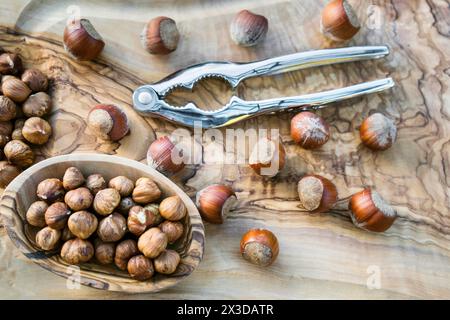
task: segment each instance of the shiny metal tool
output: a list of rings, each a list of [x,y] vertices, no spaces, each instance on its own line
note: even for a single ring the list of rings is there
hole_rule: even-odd
[[[243,80],[251,77],[277,74],[316,66],[380,58],[389,54],[389,49],[385,46],[362,46],[360,47],[352,47],[302,52],[249,63],[215,62],[208,62],[188,67],[172,74],[156,83],[139,87],[133,94],[133,103],[136,110],[145,115],[161,117],[173,122],[186,126],[199,126],[206,128],[226,126],[251,117],[266,113],[272,113],[297,108],[301,111],[320,108],[327,104],[355,97],[388,89],[394,86],[394,81],[390,78],[366,82],[338,89],[296,96],[253,101],[246,101],[233,96],[227,105],[217,110],[207,111],[201,109],[191,102],[182,107],[172,106],[164,102],[164,98],[172,89],[181,88],[192,89],[197,81],[208,77],[221,78],[228,81],[233,89]]]

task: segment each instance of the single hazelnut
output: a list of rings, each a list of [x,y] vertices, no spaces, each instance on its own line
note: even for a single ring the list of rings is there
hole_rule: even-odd
[[[242,10],[235,16],[230,26],[230,35],[233,41],[238,45],[246,47],[253,46],[263,41],[266,36],[268,29],[268,20],[264,16],[253,13],[247,10]]]
[[[95,29],[89,20],[85,19],[77,19],[68,22],[64,30],[63,41],[65,50],[74,58],[83,61],[95,59],[102,51],[105,45],[103,39]]]
[[[370,188],[367,188],[353,195],[350,200],[349,207],[351,211],[351,217],[354,224],[363,229],[375,232],[383,232],[390,228],[394,222],[397,216],[396,210],[389,205],[378,193]]]
[[[113,105],[105,105],[101,104],[103,105],[98,105],[92,108],[88,115],[87,123],[92,132],[98,137],[102,139],[107,140],[117,141],[121,139],[129,132],[129,128],[128,121],[126,114],[122,110],[117,107]]]
[[[215,184],[207,187],[198,192],[196,198],[196,205],[200,212],[201,216],[205,221],[216,224],[222,224],[226,218],[229,212],[235,205],[237,201],[236,195],[231,187],[225,185]]]
[[[22,133],[22,129],[14,129],[12,133],[11,134],[11,138],[12,140],[16,140],[25,142],[25,138],[24,138]]]
[[[183,229],[183,224],[179,222],[167,221],[163,221],[159,226],[160,230],[166,234],[168,238],[168,243],[171,244],[175,243],[183,234],[184,228]]]
[[[125,234],[127,230],[127,225],[126,220],[123,216],[118,213],[114,213],[102,219],[99,223],[97,233],[101,240],[105,242],[114,242],[120,240]]]
[[[65,195],[64,200],[67,205],[74,211],[79,211],[87,209],[92,205],[93,200],[93,196],[89,190],[89,189],[82,187],[76,189],[68,191]]]
[[[33,144],[42,145],[46,143],[52,133],[52,129],[49,123],[45,120],[41,118],[37,117],[31,117],[25,121],[24,126],[22,129],[22,134],[25,139],[29,142]]]
[[[273,177],[279,173],[284,167],[285,163],[285,150],[282,143],[278,138],[276,142],[266,138],[264,138],[259,140],[253,148],[249,158],[249,164],[252,169],[259,175],[269,177]]]
[[[15,118],[16,116],[17,105],[9,98],[5,96],[0,96],[0,121],[9,121]]]
[[[301,112],[292,118],[291,123],[291,136],[294,141],[298,144],[305,149],[314,149],[319,147],[326,143],[329,139],[330,135],[329,125],[319,116],[311,112],[305,112]]]
[[[128,178],[124,176],[117,176],[109,181],[109,188],[113,188],[117,190],[119,192],[120,196],[124,197],[129,196],[132,192],[134,188],[134,182],[132,181]]]
[[[46,250],[51,250],[55,248],[59,241],[61,237],[61,231],[59,230],[54,229],[50,227],[46,227],[37,232],[36,237],[36,243],[41,249]]]
[[[72,264],[77,264],[87,262],[93,257],[94,253],[94,247],[89,241],[77,238],[65,242],[61,250],[61,256],[67,263]]]
[[[75,167],[69,167],[65,172],[63,178],[63,182],[62,180],[63,185],[66,190],[72,190],[77,188],[81,186],[85,181],[85,179],[83,175],[79,169]]]
[[[397,129],[394,122],[390,119],[380,113],[375,113],[370,116],[364,120],[360,128],[360,136],[363,144],[373,150],[385,150],[391,147],[396,140],[397,136]]]
[[[116,249],[114,258],[114,262],[117,267],[122,270],[126,270],[127,268],[127,264],[130,258],[134,256],[139,254],[139,251],[137,246],[136,241],[132,240],[133,239],[129,239],[121,242],[116,246]]]
[[[58,179],[54,178],[50,178],[44,180],[38,184],[37,189],[37,195],[39,199],[50,202],[61,201],[64,197],[64,193],[65,193],[62,182]]]
[[[14,178],[18,176],[21,172],[20,168],[15,165],[11,164],[6,161],[0,161],[0,188],[5,188]]]
[[[156,226],[160,224],[160,223],[164,221],[164,219],[161,215],[159,209],[159,205],[160,204],[152,203],[147,205],[143,208],[153,217],[150,220],[154,222],[149,226]]]
[[[18,166],[24,168],[28,167],[32,165],[34,161],[34,154],[30,147],[22,141],[18,140],[12,140],[5,145],[4,150],[5,155],[9,162]]]
[[[71,213],[71,212],[66,204],[62,202],[55,202],[48,207],[45,213],[45,221],[48,226],[54,229],[58,229],[59,230],[64,229],[65,226]]]
[[[90,190],[93,195],[95,195],[101,190],[105,189],[107,185],[105,179],[99,174],[91,174],[93,175],[89,175],[86,179],[86,187]]]
[[[25,83],[18,79],[14,77],[11,77],[2,83],[2,89],[3,95],[9,98],[15,102],[19,103],[23,102],[28,98],[31,93],[31,91]]]
[[[121,199],[119,192],[115,189],[111,188],[109,188],[98,191],[96,195],[93,202],[93,206],[96,212],[101,215],[110,215],[119,204]]]
[[[50,97],[47,93],[43,92],[39,92],[29,96],[22,106],[22,110],[26,117],[42,117],[48,114],[52,107],[52,102]]]
[[[26,219],[29,224],[38,227],[45,227],[46,225],[45,217],[45,213],[48,208],[47,202],[43,201],[36,201],[31,204],[26,213]]]
[[[165,275],[171,274],[175,272],[177,267],[180,262],[180,256],[177,251],[171,250],[164,250],[158,257],[154,259],[154,267],[157,272],[161,274],[167,274]]]
[[[71,232],[77,237],[81,239],[86,239],[90,237],[96,230],[98,225],[98,221],[95,215],[89,212],[85,211],[78,211],[71,214],[68,220],[68,227]]]
[[[70,230],[68,226],[66,225],[62,231],[61,238],[62,241],[65,242],[71,239],[75,238],[75,236]]]
[[[147,228],[149,226],[154,224],[155,220],[155,216],[151,212],[140,206],[133,206],[130,210],[128,214],[127,225],[130,232],[137,236],[141,235]]]
[[[19,55],[12,53],[2,53],[0,56],[0,73],[4,75],[17,75],[21,72],[23,68],[22,61]]]
[[[351,39],[360,29],[360,24],[357,15],[347,0],[331,0],[325,7],[322,12],[320,24],[320,28],[322,33],[333,41],[343,41]]]
[[[1,122],[0,120],[0,135],[4,135],[8,136],[11,135],[12,132],[14,127],[13,128],[13,124],[9,121]]]
[[[4,148],[5,145],[10,141],[11,141],[10,137],[5,135],[0,135],[0,148]]]
[[[149,279],[154,275],[154,269],[152,261],[146,257],[142,255],[138,255],[129,259],[127,266],[127,269],[129,273],[132,278],[137,280],[142,281]]]
[[[95,255],[96,259],[100,264],[104,265],[111,264],[114,262],[115,250],[115,245],[114,243],[110,243],[104,242],[99,239],[96,239],[94,245],[95,243]]]
[[[171,140],[168,136],[164,136],[159,138],[152,142],[147,152],[147,161],[148,165],[166,175],[173,174],[182,170],[185,165],[180,151]]]
[[[161,16],[153,19],[148,22],[145,26],[141,34],[141,43],[145,50],[152,54],[167,54],[175,50],[176,50],[179,41],[180,35],[174,20],[167,17]]]
[[[301,204],[304,209],[313,213],[318,213],[327,211],[333,207],[337,201],[337,190],[335,185],[329,180],[321,176],[317,175],[308,175],[301,178],[298,184],[297,188]]]
[[[167,246],[168,242],[168,238],[166,234],[162,232],[159,228],[154,227],[146,231],[139,237],[138,241],[138,245],[139,251],[141,251],[146,257],[151,258],[155,258],[165,250]]]
[[[153,180],[146,178],[141,178],[136,181],[136,186],[132,193],[132,198],[136,203],[145,204],[152,202],[159,199],[161,195],[161,191],[157,185]]]
[[[129,211],[132,207],[136,205],[136,204],[132,199],[131,197],[124,197],[126,198],[122,198],[117,209],[119,212],[125,215],[128,215]]]
[[[21,80],[34,92],[40,92],[47,91],[48,87],[48,80],[46,76],[39,70],[35,69],[26,69],[23,73],[21,77]]]
[[[187,210],[184,204],[179,196],[172,196],[166,198],[160,203],[159,208],[160,213],[162,217],[168,220],[173,221],[177,221],[182,219],[185,217]]]
[[[276,237],[271,231],[263,229],[253,229],[245,233],[241,240],[240,246],[240,250],[243,258],[254,264],[261,266],[267,266],[271,264],[277,258],[279,251],[279,246],[278,241]]]

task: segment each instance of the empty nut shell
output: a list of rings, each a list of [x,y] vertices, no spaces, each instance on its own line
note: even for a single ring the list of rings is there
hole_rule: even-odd
[[[126,270],[127,268],[127,264],[130,258],[140,253],[139,252],[137,245],[135,241],[131,239],[129,239],[121,242],[117,245],[114,260],[115,265],[120,269],[122,270]]]
[[[90,190],[93,195],[95,195],[101,190],[105,189],[107,185],[105,179],[99,174],[93,174],[89,176],[88,176],[86,180],[86,187]]]
[[[120,196],[125,197],[131,194],[134,188],[134,183],[128,178],[124,176],[117,176],[109,181],[109,188],[113,188],[115,189],[119,192]]]
[[[94,247],[89,241],[77,238],[75,239],[69,240],[65,242],[61,250],[61,256],[67,263],[72,264],[77,264],[87,262],[93,257],[94,253]]]
[[[50,97],[47,93],[43,92],[39,92],[29,96],[22,106],[22,110],[24,114],[28,117],[42,117],[48,114],[51,110],[52,106],[52,102]]]
[[[129,260],[127,265],[127,269],[131,277],[137,280],[142,281],[149,279],[154,275],[154,269],[152,261],[146,257],[142,255],[138,255],[133,257]]]
[[[172,196],[166,198],[160,203],[159,207],[159,211],[162,217],[168,220],[173,221],[177,221],[182,219],[185,217],[187,210],[183,202],[179,196]]]
[[[22,129],[22,134],[25,139],[29,142],[33,144],[42,145],[46,143],[52,133],[52,129],[49,123],[45,120],[39,117],[31,117],[25,121],[24,125]]]
[[[69,167],[65,172],[63,178],[63,182],[62,180],[63,185],[66,190],[72,190],[77,188],[81,186],[85,181],[85,179],[83,175],[79,169],[75,167]]]
[[[81,239],[86,239],[90,237],[96,230],[98,225],[98,221],[95,215],[86,211],[79,211],[73,213],[68,220],[68,227],[71,232],[77,237]]]
[[[45,220],[47,225],[52,228],[55,229],[61,230],[65,227],[71,212],[65,203],[61,202],[57,202],[52,204],[47,208],[47,209],[45,213]]]
[[[146,257],[151,258],[155,258],[161,254],[166,248],[168,241],[167,235],[158,228],[151,228],[145,232],[139,237],[138,244],[138,248]]]
[[[55,248],[61,236],[61,231],[48,227],[46,227],[37,232],[36,237],[36,243],[41,249],[46,250],[51,250]]]
[[[180,256],[177,251],[171,250],[164,250],[154,261],[154,267],[157,272],[163,274],[171,274],[175,272],[178,265],[180,261]]]
[[[64,199],[65,203],[74,211],[79,211],[87,209],[91,206],[93,201],[93,197],[89,190],[89,189],[82,187],[76,189],[68,191],[65,196]]]
[[[45,213],[48,208],[47,202],[43,201],[36,201],[31,204],[26,213],[26,219],[29,224],[38,227],[45,227],[46,225],[45,217]]]
[[[114,213],[102,219],[99,223],[97,233],[100,239],[105,242],[114,242],[122,239],[126,232],[127,228],[126,220],[123,216],[118,213]]]
[[[46,76],[40,71],[36,69],[28,69],[23,72],[21,79],[33,92],[40,92],[47,91],[48,87],[48,80]]]
[[[64,190],[62,182],[58,179],[54,178],[50,178],[42,181],[38,184],[37,189],[37,197],[42,200],[50,202],[53,202],[58,201],[63,199],[65,191]]]
[[[101,215],[106,215],[111,214],[114,210],[119,204],[121,199],[119,192],[115,189],[111,188],[109,188],[98,191],[94,199],[93,206],[96,212]]]

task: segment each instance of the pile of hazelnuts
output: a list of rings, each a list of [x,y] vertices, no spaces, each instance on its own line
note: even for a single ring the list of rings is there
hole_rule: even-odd
[[[113,177],[108,183],[101,174],[92,174],[85,178],[82,172],[76,167],[69,167],[65,172],[62,180],[55,178],[45,179],[38,184],[36,194],[39,200],[32,203],[25,214],[28,224],[41,229],[36,233],[35,244],[43,250],[60,250],[61,258],[69,264],[74,265],[87,262],[94,258],[101,265],[115,264],[120,270],[127,270],[132,278],[141,281],[151,278],[155,272],[166,275],[174,274],[180,262],[180,254],[174,249],[174,244],[182,237],[185,228],[182,221],[188,212],[179,196],[162,197],[162,192],[156,183],[149,178],[141,177],[135,182],[124,176]]]
[[[6,157],[6,161],[0,161],[0,187],[4,188],[24,169],[34,164],[35,156],[31,146],[39,146],[45,144],[52,133],[52,129],[48,121],[43,118],[50,112],[52,105],[51,98],[46,92],[48,88],[48,79],[42,72],[36,69],[24,69],[20,56],[14,53],[7,53],[0,49],[0,72],[1,76],[0,105],[0,149],[0,160]]]

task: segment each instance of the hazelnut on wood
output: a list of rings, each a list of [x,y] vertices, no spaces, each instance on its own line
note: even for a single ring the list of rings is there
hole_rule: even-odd
[[[141,34],[141,41],[142,45],[149,53],[156,54],[168,54],[176,49],[179,41],[180,35],[174,20],[167,17],[161,16],[153,19],[148,22],[145,26]]]
[[[85,211],[80,211],[72,213],[68,220],[68,227],[71,232],[77,237],[81,239],[86,239],[90,237],[96,230],[98,225],[98,221],[95,215],[89,212]]]
[[[61,231],[59,230],[54,229],[50,227],[46,227],[37,232],[36,237],[36,243],[41,249],[46,250],[51,250],[55,248],[59,241],[61,236]]]
[[[364,120],[360,128],[360,136],[363,144],[373,150],[385,150],[391,147],[396,140],[397,136],[397,129],[394,122],[392,120],[380,113],[375,113],[370,116]]]
[[[95,196],[93,206],[96,212],[101,215],[110,215],[119,204],[121,199],[119,192],[115,189],[111,188],[107,188],[99,191]]]
[[[159,228],[154,227],[149,229],[140,236],[138,240],[138,245],[139,251],[141,251],[146,257],[151,258],[155,258],[165,250],[167,246],[168,242],[168,238],[166,234],[162,232]]]
[[[34,69],[26,69],[23,73],[21,77],[21,80],[34,92],[40,92],[47,91],[48,87],[48,80],[46,76],[40,70]]]
[[[135,202],[139,203],[144,204],[155,201],[159,199],[161,195],[161,191],[155,182],[148,178],[139,178],[136,182],[136,186],[132,193],[132,197]]]
[[[129,260],[127,265],[127,269],[131,277],[137,280],[142,281],[149,279],[154,275],[154,269],[152,261],[146,257],[142,255],[138,255],[133,257]]]
[[[109,185],[108,183],[109,188],[113,188],[117,190],[119,192],[120,196],[125,197],[131,194],[134,188],[134,182],[132,181],[128,178],[124,176],[117,176],[109,181]]]
[[[7,143],[4,148],[4,153],[9,162],[18,166],[24,168],[28,167],[32,165],[34,161],[34,154],[30,147],[22,141],[18,140],[12,140]]]
[[[93,196],[89,190],[89,189],[82,187],[76,189],[68,191],[66,194],[64,198],[65,203],[74,211],[78,211],[88,209],[92,204],[93,200]]]
[[[0,121],[9,121],[15,118],[16,116],[17,107],[15,103],[9,98],[5,96],[0,96]]]
[[[48,114],[52,107],[52,102],[50,97],[47,93],[43,92],[39,92],[29,96],[22,106],[22,110],[26,117],[42,117]]]
[[[230,34],[233,41],[237,44],[246,47],[255,45],[263,41],[267,33],[268,29],[268,20],[264,16],[253,13],[247,10],[241,10],[235,17],[230,26]]]
[[[127,264],[130,258],[140,253],[137,246],[136,241],[132,240],[133,239],[129,239],[121,242],[116,246],[116,249],[115,253],[114,262],[117,267],[122,270],[126,270],[127,268]]]
[[[323,118],[311,112],[304,111],[299,113],[291,119],[291,135],[292,139],[304,149],[314,149],[319,147],[326,143],[329,139],[330,135],[329,125],[325,122]]]
[[[77,238],[65,242],[61,250],[61,256],[67,263],[72,264],[77,264],[90,261],[89,260],[93,257],[94,253],[94,247],[89,241]]]
[[[129,132],[129,128],[128,121],[126,114],[122,110],[117,107],[113,105],[98,105],[91,109],[89,113],[87,121],[89,127],[96,136],[102,139],[107,140],[117,141],[121,139]]]
[[[0,161],[0,186],[1,188],[5,188],[15,177],[19,175],[21,171],[19,167],[16,166],[7,162],[8,161]]]
[[[31,117],[25,121],[24,125],[22,129],[22,134],[25,139],[29,142],[33,144],[42,145],[46,143],[52,133],[52,129],[49,123],[45,120],[39,117]]]
[[[66,204],[62,202],[55,202],[48,207],[45,213],[45,220],[47,225],[52,228],[55,229],[61,230],[65,227],[71,212]]]
[[[126,220],[123,216],[118,213],[114,213],[106,217],[101,220],[98,226],[97,233],[100,239],[105,242],[114,242],[120,240],[126,234],[127,228]]]
[[[95,256],[98,262],[103,265],[110,264],[114,262],[115,250],[115,246],[117,246],[113,243],[110,243],[104,242],[99,239],[96,239],[95,244]]]
[[[105,43],[100,35],[88,19],[75,19],[68,22],[64,30],[63,41],[65,50],[74,58],[83,61],[93,60],[100,54],[104,47]]]
[[[45,227],[46,225],[45,217],[45,213],[48,208],[48,204],[44,201],[36,201],[31,204],[26,213],[26,219],[29,224],[38,227]]]
[[[164,250],[158,257],[154,259],[154,267],[157,272],[163,274],[171,274],[175,272],[178,265],[180,261],[180,256],[177,251],[171,250]]]
[[[70,167],[65,171],[62,182],[65,189],[68,190],[72,190],[77,188],[81,186],[85,181],[85,179],[83,175],[79,169],[75,167]]]
[[[91,174],[93,175],[89,175],[86,179],[86,187],[90,190],[93,195],[95,195],[101,190],[105,189],[107,185],[105,179],[99,174]]]
[[[44,200],[50,202],[58,201],[63,199],[65,191],[64,190],[62,182],[58,179],[54,178],[50,178],[42,181],[38,184],[37,189],[37,197],[42,200]]]

